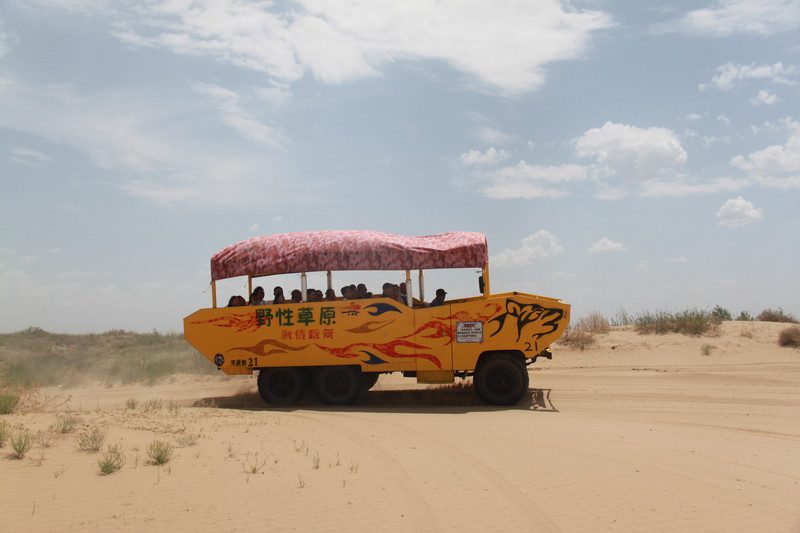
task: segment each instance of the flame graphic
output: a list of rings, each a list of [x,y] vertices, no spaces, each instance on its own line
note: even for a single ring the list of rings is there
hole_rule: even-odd
[[[308,345],[297,347],[293,347],[279,341],[271,339],[265,339],[253,346],[249,347],[238,347],[229,349],[228,352],[235,350],[243,350],[259,356],[266,356],[277,353],[285,353],[288,351],[299,351],[308,347]],[[274,349],[267,351],[268,347],[275,347]]]
[[[371,349],[391,358],[410,358],[417,357],[428,360],[441,369],[442,365],[439,359],[435,356],[431,354],[417,352],[417,350],[426,350],[429,348],[404,340],[399,339],[384,344],[372,343],[357,343],[338,348],[327,347],[316,344],[317,347],[337,357],[344,358],[352,358],[361,357],[366,349]],[[401,348],[409,348],[412,353],[401,353],[397,350]]]

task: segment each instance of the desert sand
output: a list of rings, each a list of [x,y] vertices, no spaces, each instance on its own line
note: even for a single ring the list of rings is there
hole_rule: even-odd
[[[67,402],[50,410],[6,415],[2,419],[33,431],[47,430],[61,411],[71,410],[82,418],[81,429],[97,426],[108,430],[107,444],[119,444],[127,457],[123,468],[110,476],[99,473],[98,455],[78,450],[74,434],[49,433],[49,446],[35,445],[22,460],[10,458],[8,442],[0,451],[0,533],[55,531],[516,531],[615,532],[685,531],[800,532],[800,350],[777,346],[777,336],[785,324],[727,322],[714,336],[639,335],[628,327],[614,328],[583,351],[555,344],[553,358],[529,366],[532,392],[520,405],[504,408],[483,406],[470,388],[444,390],[420,386],[398,375],[383,376],[358,406],[330,408],[311,399],[291,408],[269,408],[256,396],[254,377],[179,377],[157,386],[90,387],[42,391]],[[149,464],[146,449],[155,438],[176,444],[172,460],[161,467]],[[163,399],[162,409],[144,410],[147,399]],[[139,399],[137,408],[125,407],[129,399]]]

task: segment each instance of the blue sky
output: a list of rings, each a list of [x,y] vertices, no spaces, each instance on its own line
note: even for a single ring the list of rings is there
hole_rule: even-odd
[[[518,290],[560,298],[573,305],[573,315],[712,307],[719,304],[735,313],[779,307],[800,315],[800,208],[800,4],[795,0],[623,1],[469,1],[414,2],[174,0],[6,0],[0,9],[0,329],[7,332],[35,326],[56,332],[101,332],[109,329],[181,331],[183,317],[210,304],[209,258],[223,246],[258,235],[322,229],[366,229],[413,236],[465,229],[488,234],[492,292]],[[425,292],[444,285],[451,297],[475,295],[474,273],[430,272]],[[363,279],[377,292],[382,278],[400,281],[395,273],[336,277],[334,286]],[[243,279],[220,286],[219,299],[247,291]],[[293,289],[299,278],[261,279],[269,294],[274,283]]]

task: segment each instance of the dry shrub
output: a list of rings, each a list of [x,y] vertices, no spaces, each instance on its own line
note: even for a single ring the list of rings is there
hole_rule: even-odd
[[[797,318],[790,314],[786,313],[779,307],[777,310],[769,309],[762,310],[757,317],[757,320],[768,322],[791,323],[798,323]]]
[[[559,343],[572,348],[583,350],[588,346],[594,343],[595,339],[593,334],[589,332],[568,328],[559,339]]]
[[[675,313],[661,310],[654,312],[645,312],[638,315],[634,321],[636,331],[641,334],[656,334],[677,333],[696,336],[704,334],[719,326],[719,321],[709,312],[697,309],[689,309]]]
[[[594,312],[587,316],[576,320],[571,323],[570,327],[575,330],[583,332],[606,334],[610,331],[610,324],[608,320],[598,313]]]
[[[793,326],[786,328],[779,333],[778,342],[779,345],[785,347],[800,347],[800,326]]]

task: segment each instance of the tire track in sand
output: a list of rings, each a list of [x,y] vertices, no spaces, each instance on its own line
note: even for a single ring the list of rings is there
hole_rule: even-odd
[[[474,527],[476,519],[482,518],[473,514],[477,511],[482,512],[493,529],[501,523],[491,520],[492,516],[502,515],[503,529],[515,529],[512,524],[517,524],[525,529],[535,525],[537,532],[561,531],[535,501],[481,460],[448,442],[395,420],[385,421],[349,413],[326,411],[318,415],[309,412],[294,415],[332,428],[371,452],[401,488],[413,511],[414,530],[436,531],[462,529],[467,518]],[[477,474],[481,480],[468,486],[454,487],[443,479],[441,489],[427,486],[417,480],[410,470],[426,468],[424,463],[407,464],[416,460],[386,450],[387,439],[370,439],[360,433],[365,425],[373,432],[377,425],[385,428],[383,432],[390,437],[394,433],[402,434],[405,439],[412,435],[417,448],[422,448],[429,457],[440,460],[444,457],[455,466],[453,474],[466,478],[465,473]],[[466,509],[454,503],[432,507],[423,495],[427,493],[444,499],[451,490],[469,490],[474,485],[482,485],[481,495],[470,494],[469,498],[480,502],[479,508]],[[359,427],[348,427],[332,422],[331,417],[341,421],[357,421]],[[372,442],[374,446],[365,446],[365,442]],[[397,440],[388,440],[389,445]]]

